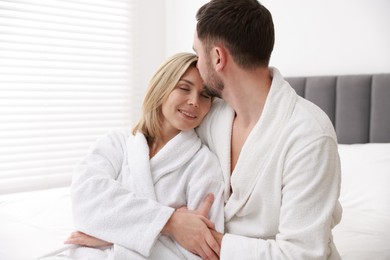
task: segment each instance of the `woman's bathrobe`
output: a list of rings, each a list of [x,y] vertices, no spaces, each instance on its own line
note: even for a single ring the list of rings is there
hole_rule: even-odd
[[[145,137],[139,133],[134,136],[124,132],[114,132],[99,140],[87,157],[76,169],[71,189],[75,228],[90,235],[112,242],[114,246],[109,250],[105,250],[108,260],[115,254],[115,259],[195,259],[199,258],[185,250],[166,236],[160,235],[160,232],[176,208],[187,205],[190,210],[198,207],[208,193],[214,193],[215,199],[210,214],[210,218],[215,224],[217,230],[223,231],[224,218],[223,213],[224,202],[223,193],[224,188],[222,172],[216,156],[206,147],[202,144],[194,130],[187,132],[181,132],[171,140],[153,157],[149,159],[149,149]]]
[[[225,180],[225,197],[230,195],[230,182],[232,192],[225,206],[225,235],[222,242],[221,259],[300,259],[340,259],[332,240],[331,230],[341,219],[341,207],[338,201],[340,186],[340,165],[337,147],[337,141],[333,126],[325,113],[312,103],[298,96],[288,83],[284,80],[278,70],[271,68],[273,80],[261,117],[249,135],[243,146],[234,170],[230,175],[230,155],[231,135],[234,112],[223,100],[215,100],[212,109],[197,130],[201,138],[217,156],[220,161]]]

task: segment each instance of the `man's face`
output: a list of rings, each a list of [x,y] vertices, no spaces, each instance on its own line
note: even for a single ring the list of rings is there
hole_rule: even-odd
[[[205,47],[198,37],[196,30],[195,29],[193,48],[195,52],[196,52],[198,56],[198,60],[197,65],[199,72],[204,82],[206,90],[209,95],[221,98],[224,85],[223,83],[217,74],[212,64],[210,53],[206,51]]]

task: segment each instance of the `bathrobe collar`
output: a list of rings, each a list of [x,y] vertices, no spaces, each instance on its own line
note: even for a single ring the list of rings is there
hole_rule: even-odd
[[[149,148],[146,139],[143,134],[138,133],[134,136],[130,135],[128,140],[129,144],[127,145],[128,153],[128,163],[130,170],[130,174],[134,174],[134,179],[136,182],[134,186],[137,196],[141,196],[156,200],[154,185],[161,177],[181,167],[190,160],[201,147],[201,142],[194,130],[186,132],[181,132],[173,138],[151,159],[149,157]]]
[[[175,170],[181,167],[185,164],[192,159],[195,154],[201,147],[201,142],[194,130],[186,132],[181,132],[168,142],[150,161],[151,169],[153,173],[153,179],[155,183],[162,177],[166,174]]]
[[[258,178],[261,178],[264,169],[268,163],[267,159],[275,146],[283,128],[291,116],[296,100],[296,93],[282,77],[279,71],[275,68],[271,68],[271,74],[273,78],[270,90],[263,111],[259,120],[252,130],[244,144],[234,170],[231,176],[231,183],[232,193],[225,207],[226,221],[228,221],[246,202],[253,190]]]

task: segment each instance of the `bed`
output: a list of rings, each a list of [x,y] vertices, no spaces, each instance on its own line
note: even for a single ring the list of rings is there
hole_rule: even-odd
[[[343,208],[343,216],[340,224],[336,226],[333,232],[335,243],[343,260],[390,260],[390,191],[389,187],[390,181],[390,74],[377,74],[375,75],[355,75],[287,78],[287,79],[298,94],[316,104],[326,112],[331,120],[337,133],[342,171],[342,179],[340,197],[340,202]]]
[[[390,179],[390,74],[376,74],[374,75],[352,75],[308,77],[292,77],[287,79],[299,95],[317,104],[327,113],[334,125],[338,136],[340,154],[342,169],[342,179],[340,201],[343,207],[343,217],[341,222],[334,230],[334,239],[343,260],[390,260],[390,191],[389,187]],[[73,229],[72,224],[71,207],[68,187],[0,195],[0,260],[29,260],[36,259],[48,252],[62,247],[64,241]]]

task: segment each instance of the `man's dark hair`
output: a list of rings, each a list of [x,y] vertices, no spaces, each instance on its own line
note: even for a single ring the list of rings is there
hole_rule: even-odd
[[[229,51],[236,63],[242,67],[249,69],[258,66],[268,66],[271,54],[273,49],[275,38],[272,16],[268,9],[262,5],[256,0],[211,0],[199,9],[196,16],[197,22],[197,30],[198,38],[202,41],[205,46],[206,51],[210,51],[211,46],[217,43],[224,45]]]

